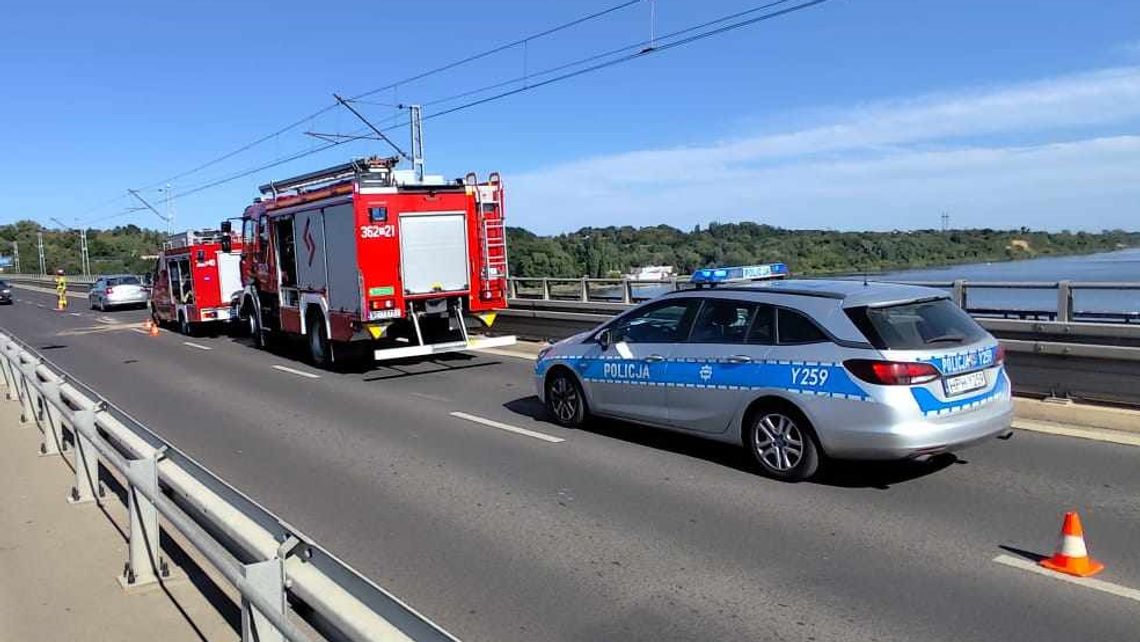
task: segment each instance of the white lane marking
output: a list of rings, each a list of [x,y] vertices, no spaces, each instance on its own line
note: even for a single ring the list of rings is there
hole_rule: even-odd
[[[110,324],[115,324],[118,322],[113,319],[109,318],[105,316],[101,316],[96,319],[99,323]]]
[[[473,422],[545,441],[552,443],[559,443],[566,440],[561,438],[496,421],[461,412],[450,412],[451,416]]]
[[[44,308],[46,307],[44,304],[40,303],[36,303],[36,306],[40,308]]]
[[[409,395],[418,397],[434,401],[443,402],[449,402],[452,401],[448,398],[440,396],[423,393],[415,392],[410,392]]]
[[[1013,428],[1017,429],[1054,435],[1078,438],[1136,446],[1140,446],[1140,433],[1130,433],[1121,431],[1063,424],[1023,419],[1015,419],[1012,424]]]
[[[191,342],[183,342],[184,345],[194,348],[202,350],[212,350],[212,347],[207,346]]]
[[[1014,568],[1031,572],[1111,594],[1128,599],[1140,602],[1140,590],[1093,578],[1080,578],[1048,570],[1029,560],[1014,557],[1003,554],[993,558],[994,562]]]
[[[320,378],[320,375],[315,374],[280,365],[273,365],[272,368],[289,373],[308,378]]]
[[[142,334],[146,335],[149,334],[148,331],[144,330],[140,328],[130,328],[131,331]]]
[[[81,316],[81,313],[75,312],[71,312],[73,313],[68,313],[72,316],[78,317]]]

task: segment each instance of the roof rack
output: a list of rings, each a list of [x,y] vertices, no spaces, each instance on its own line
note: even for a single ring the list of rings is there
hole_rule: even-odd
[[[219,243],[227,234],[219,230],[214,229],[212,230],[190,230],[177,234],[169,236],[163,243],[163,250],[169,250],[192,246],[197,244],[212,243]],[[231,233],[231,239],[236,238],[236,235]]]
[[[259,186],[259,192],[275,198],[283,192],[294,191],[298,193],[305,190],[320,188],[360,177],[372,178],[386,185],[391,181],[392,169],[398,162],[398,157],[374,157],[358,158],[349,162],[282,180],[272,182]]]

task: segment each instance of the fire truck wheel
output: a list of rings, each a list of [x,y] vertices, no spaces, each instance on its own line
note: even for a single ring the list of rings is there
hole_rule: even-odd
[[[307,319],[308,339],[310,359],[315,366],[326,369],[331,367],[331,348],[322,314],[313,312],[309,314]]]
[[[180,314],[178,318],[179,328],[179,332],[184,335],[189,336],[193,336],[194,332],[192,324],[189,323],[185,315],[186,314]]]
[[[254,346],[258,348],[263,349],[267,347],[267,341],[255,311],[249,309],[247,320],[249,334],[252,339]]]
[[[579,427],[587,421],[588,413],[585,398],[581,386],[570,372],[563,368],[558,368],[547,377],[545,398],[547,411],[554,421],[560,425],[568,427]]]

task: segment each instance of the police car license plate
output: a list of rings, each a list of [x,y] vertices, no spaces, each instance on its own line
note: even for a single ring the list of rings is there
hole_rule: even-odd
[[[987,382],[984,371],[977,371],[962,375],[946,378],[944,380],[944,387],[947,396],[955,396],[985,387]]]

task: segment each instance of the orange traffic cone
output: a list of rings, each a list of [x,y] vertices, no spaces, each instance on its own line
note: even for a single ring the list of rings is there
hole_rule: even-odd
[[[152,323],[149,328],[149,336],[159,336],[159,328],[157,324]]]
[[[152,328],[153,323],[152,319],[148,318],[144,320],[143,325],[143,329],[148,331]]]
[[[1088,556],[1079,515],[1075,511],[1065,512],[1060,541],[1054,555],[1040,562],[1041,566],[1055,571],[1080,577],[1087,577],[1098,573],[1104,569],[1104,565]]]

